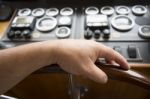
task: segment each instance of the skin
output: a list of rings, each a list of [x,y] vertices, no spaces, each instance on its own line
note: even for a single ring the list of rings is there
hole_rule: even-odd
[[[101,57],[106,59],[108,63],[113,64],[119,64],[122,68],[126,69],[130,68],[125,58],[118,53],[112,49],[101,44],[93,41],[83,40],[57,40],[53,41],[47,41],[29,44],[24,45],[16,47],[3,50],[0,50],[0,80],[1,78],[0,85],[0,94],[2,94],[7,91],[26,77],[33,72],[45,66],[52,64],[57,64],[64,70],[70,73],[77,75],[81,75],[100,83],[106,83],[107,81],[107,75],[94,64],[97,59]]]

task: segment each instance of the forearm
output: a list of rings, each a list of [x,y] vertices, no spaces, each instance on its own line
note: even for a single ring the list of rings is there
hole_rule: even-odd
[[[53,52],[55,47],[53,46],[56,46],[54,42],[53,41],[51,42],[42,42],[30,44],[18,47],[8,49],[0,51],[0,71],[1,69],[0,76],[0,94],[4,93],[5,91],[9,89],[20,81],[28,75],[42,67],[48,65],[52,64],[55,60],[53,59],[55,59],[53,54],[55,53]]]

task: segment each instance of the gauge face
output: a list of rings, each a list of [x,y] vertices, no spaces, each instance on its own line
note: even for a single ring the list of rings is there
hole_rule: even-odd
[[[97,14],[99,13],[99,9],[96,7],[90,6],[92,7],[88,7],[85,9],[85,13],[88,15],[92,15]]]
[[[112,15],[114,12],[114,8],[109,6],[104,6],[103,8],[102,6],[101,12],[102,14],[107,15]]]
[[[112,26],[118,30],[122,30],[120,31],[124,30],[123,31],[125,30],[129,30],[133,28],[135,23],[134,23],[133,19],[130,18],[130,17],[123,15],[119,15],[117,16],[113,18],[112,18],[111,22]]]
[[[126,6],[119,6],[116,8],[116,12],[121,15],[125,15],[130,13],[130,9]]]
[[[42,8],[38,8],[36,9],[35,9],[32,11],[32,15],[36,17],[40,17],[44,15],[45,14],[45,10]]]
[[[57,20],[53,17],[44,17],[40,19],[39,19],[36,24],[36,28],[40,31],[45,32],[49,31],[55,28],[57,24]]]
[[[25,9],[20,9],[18,12],[18,16],[27,16],[31,14],[31,9],[27,8],[23,8]]]
[[[71,30],[67,27],[61,27],[57,29],[56,32],[56,36],[59,38],[66,38],[70,36],[71,32]]]
[[[141,5],[137,5],[132,8],[132,12],[137,15],[142,15],[146,13],[147,11],[146,7],[145,7]]]
[[[66,7],[62,9],[61,8],[60,13],[61,15],[66,16],[73,15],[73,9],[69,7]]]
[[[46,10],[46,15],[49,16],[55,16],[59,14],[59,10],[56,8],[50,8]]]
[[[71,25],[71,18],[67,16],[63,16],[59,18],[59,25]]]
[[[139,35],[143,38],[150,38],[150,26],[146,25],[142,26],[139,28]]]

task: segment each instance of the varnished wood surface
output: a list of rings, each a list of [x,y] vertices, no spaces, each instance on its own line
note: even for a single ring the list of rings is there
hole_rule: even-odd
[[[131,68],[150,68],[150,64],[146,64],[145,62],[145,64],[135,63],[130,63]]]
[[[10,96],[10,93],[17,97],[21,99],[70,99],[70,95],[68,93],[69,90],[68,75],[60,74],[37,74],[33,74],[35,75],[31,75],[28,77],[23,81],[12,89],[9,93]],[[143,89],[145,88],[137,87],[137,86],[122,82],[114,80],[109,80],[107,84],[102,84],[96,83],[88,79],[80,77],[81,76],[74,76],[75,82],[78,86],[82,86],[87,88],[88,90],[88,91],[83,98],[82,96],[81,99],[149,99],[150,95],[150,91]]]
[[[8,27],[9,27],[9,25],[13,19],[14,15],[15,17],[16,10],[14,10],[14,12],[11,18],[9,19],[11,20],[5,21],[0,21],[0,39],[3,37],[6,32]]]
[[[11,90],[9,93],[9,95],[12,95],[18,97],[20,99],[70,99],[70,96],[68,94],[69,85],[68,80],[68,75],[66,74],[57,74],[53,73],[55,74],[37,74],[31,75],[24,80],[13,88]]]
[[[4,21],[6,22],[0,22],[0,38],[3,36],[8,27],[9,23],[9,21]]]

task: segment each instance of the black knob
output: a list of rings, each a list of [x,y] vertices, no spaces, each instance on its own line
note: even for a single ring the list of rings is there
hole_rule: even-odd
[[[92,34],[93,34],[91,30],[89,29],[88,29],[84,32],[84,36],[87,40],[88,39],[92,38]]]
[[[103,32],[103,37],[105,38],[109,38],[110,34],[110,30],[108,29],[104,29]]]
[[[95,30],[94,32],[94,36],[95,38],[99,38],[101,33],[101,31],[99,30]]]
[[[10,39],[13,39],[15,36],[15,32],[11,30],[11,31],[7,33],[7,37]]]
[[[31,31],[29,30],[24,30],[22,33],[25,38],[31,38]]]
[[[15,33],[15,37],[20,38],[21,38],[21,32],[22,31],[18,30],[13,33]]]

